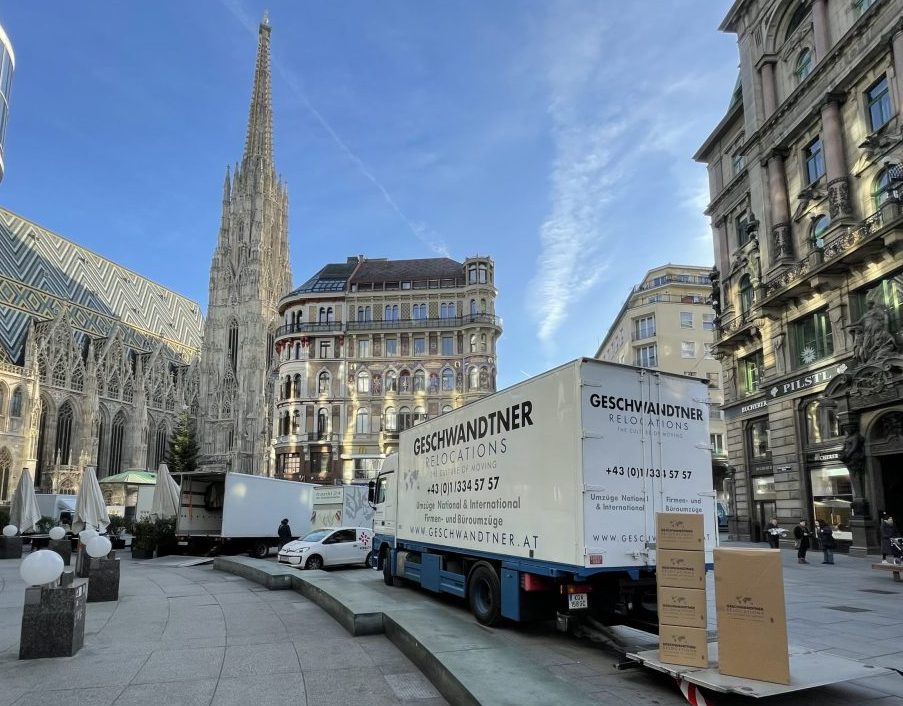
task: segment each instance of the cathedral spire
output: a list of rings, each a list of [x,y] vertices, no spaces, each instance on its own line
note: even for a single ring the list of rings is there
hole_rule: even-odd
[[[259,27],[259,38],[254,80],[249,113],[247,133],[242,166],[250,159],[258,158],[272,169],[273,162],[270,51],[269,45],[271,29],[266,12]]]

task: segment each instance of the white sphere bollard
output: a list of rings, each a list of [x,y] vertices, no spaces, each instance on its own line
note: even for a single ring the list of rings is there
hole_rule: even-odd
[[[64,571],[64,563],[62,557],[55,552],[48,550],[39,550],[29,554],[22,562],[20,569],[20,574],[23,580],[30,586],[46,584],[56,581]]]
[[[66,536],[66,531],[61,527],[57,526],[50,529],[49,534],[50,538],[57,541],[61,540]]]
[[[101,558],[107,556],[112,549],[112,545],[109,539],[104,536],[98,536],[89,540],[86,547],[86,550],[89,556],[93,558]]]
[[[15,525],[9,524],[4,527],[2,531],[3,535],[7,537],[15,537],[18,533],[18,529]]]
[[[96,530],[89,528],[79,531],[79,538],[81,543],[85,545],[93,538],[99,536],[99,534]]]

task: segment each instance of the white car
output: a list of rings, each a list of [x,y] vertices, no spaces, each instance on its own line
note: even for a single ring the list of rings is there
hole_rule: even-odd
[[[320,569],[324,567],[357,564],[366,565],[371,548],[373,532],[371,528],[337,527],[317,530],[310,533],[301,539],[292,541],[284,545],[278,552],[278,562],[309,569]]]

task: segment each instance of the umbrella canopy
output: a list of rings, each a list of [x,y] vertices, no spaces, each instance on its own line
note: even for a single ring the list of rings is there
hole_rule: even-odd
[[[76,505],[72,526],[72,530],[76,533],[88,527],[102,533],[110,523],[105,501],[93,467],[87,466],[84,471]]]
[[[23,469],[11,502],[10,513],[10,523],[18,527],[21,535],[34,529],[36,524],[42,517],[36,498],[31,473],[27,470]]]
[[[152,485],[156,483],[156,473],[149,471],[133,469],[122,472],[99,480],[100,484]]]
[[[178,513],[180,491],[178,486],[170,475],[167,464],[161,462],[156,476],[157,480],[154,492],[150,514],[162,518],[175,517]]]

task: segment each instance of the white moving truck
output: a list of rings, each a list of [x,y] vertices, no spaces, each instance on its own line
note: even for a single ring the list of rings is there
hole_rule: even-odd
[[[310,529],[315,485],[266,477],[229,472],[208,474],[198,473],[182,474],[180,486],[180,506],[176,526],[176,538],[178,545],[190,553],[219,552],[248,552],[253,556],[261,558],[267,556],[269,548],[279,546],[278,528],[282,519],[288,518],[294,537],[306,535]]]
[[[587,614],[603,622],[624,621],[646,626],[656,624],[655,573],[655,516],[658,511],[704,514],[708,565],[716,532],[708,425],[708,387],[703,380],[582,358],[401,432],[398,453],[386,459],[370,491],[375,507],[373,552],[387,584],[412,581],[430,590],[465,597],[478,621],[492,625],[503,617],[514,621],[557,616],[560,627]]]
[[[61,494],[45,494],[39,493],[35,495],[42,517],[51,517],[56,524],[63,524],[70,525],[74,516],[77,499],[77,495]]]
[[[314,489],[313,508],[311,519],[311,530],[343,526],[350,527],[372,527],[373,509],[368,500],[368,485],[341,485],[339,486],[321,486]]]

